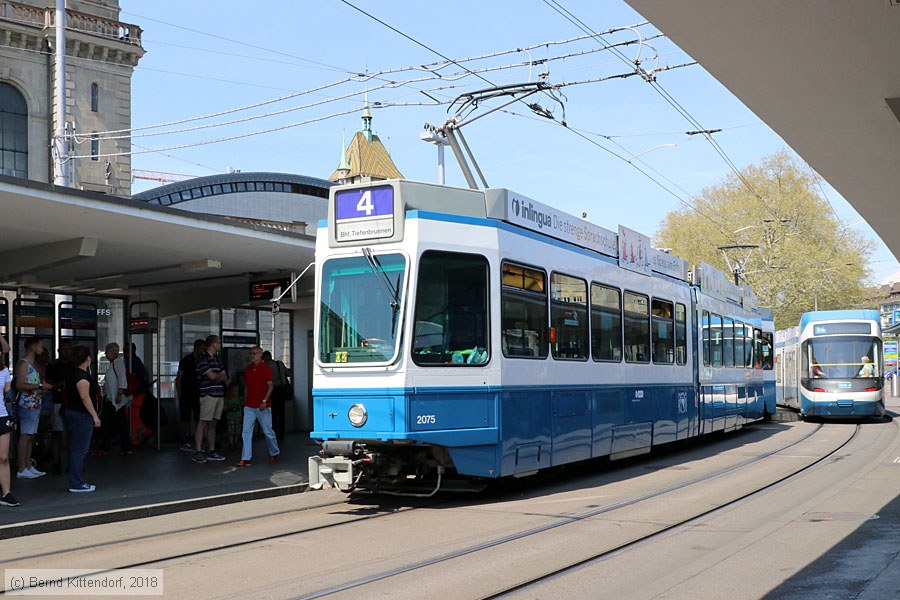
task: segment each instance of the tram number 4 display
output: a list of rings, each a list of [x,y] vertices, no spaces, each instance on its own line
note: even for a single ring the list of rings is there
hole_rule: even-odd
[[[335,193],[334,222],[334,234],[336,242],[351,242],[393,237],[394,233],[394,202],[393,187],[379,187],[338,191]]]

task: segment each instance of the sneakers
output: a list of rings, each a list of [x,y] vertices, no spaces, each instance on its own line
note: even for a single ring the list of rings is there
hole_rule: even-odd
[[[280,456],[280,454],[275,454],[277,455],[270,456],[268,463],[273,464],[275,463],[279,460]]]
[[[14,507],[20,506],[20,504],[17,500],[11,493],[8,493],[0,499],[0,505]]]
[[[188,442],[183,443],[179,445],[179,450],[187,452],[194,452],[194,445]]]
[[[248,467],[252,464],[251,460],[246,460],[240,459],[236,464],[236,466],[241,467]]]
[[[192,457],[192,461],[198,463],[206,463],[207,459],[206,455],[201,451],[195,451]]]
[[[217,452],[214,451],[208,454],[208,460],[215,461],[224,461],[225,457]]]
[[[24,470],[17,472],[16,478],[21,479],[34,479],[45,475],[46,473],[37,470],[32,467],[29,467]]]
[[[69,488],[68,492],[75,493],[88,493],[96,491],[96,486],[86,483],[82,483],[81,485],[73,488]]]

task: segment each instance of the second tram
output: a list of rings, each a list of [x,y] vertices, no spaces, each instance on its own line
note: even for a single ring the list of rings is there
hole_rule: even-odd
[[[881,326],[878,312],[874,310],[810,311],[803,314],[799,326],[776,332],[776,356],[777,400],[779,404],[799,410],[801,417],[841,418],[856,417],[881,417],[885,414]]]

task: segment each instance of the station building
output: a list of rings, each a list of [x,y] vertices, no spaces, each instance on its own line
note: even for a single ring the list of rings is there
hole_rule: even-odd
[[[95,348],[100,378],[106,368],[101,353],[106,342],[135,343],[170,424],[161,428],[161,441],[173,440],[178,415],[173,385],[179,359],[191,350],[194,340],[215,333],[222,338],[226,365],[233,376],[242,371],[251,345],[260,344],[291,369],[295,400],[287,409],[287,430],[311,431],[311,369],[313,337],[314,280],[311,268],[273,312],[271,298],[276,287],[283,289],[313,261],[316,226],[327,214],[328,189],[336,183],[378,180],[401,175],[372,128],[368,106],[363,110],[363,127],[344,150],[331,180],[286,173],[237,172],[185,180],[131,196],[131,163],[128,154],[109,160],[76,159],[69,188],[55,185],[51,133],[55,128],[52,44],[55,36],[54,0],[0,2],[0,98],[0,292],[0,332],[13,346],[10,361],[21,355],[23,339],[33,335],[43,338],[52,359],[61,338]],[[131,74],[143,54],[140,27],[119,21],[118,0],[68,0],[67,5],[66,121],[74,131],[87,133],[130,128]],[[96,155],[130,151],[128,137],[79,145],[78,152]]]

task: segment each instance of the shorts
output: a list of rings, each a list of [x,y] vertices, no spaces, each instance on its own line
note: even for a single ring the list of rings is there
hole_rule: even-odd
[[[228,415],[227,419],[228,433],[234,435],[242,433],[242,415]]]
[[[224,405],[224,397],[205,396],[201,396],[199,400],[200,407],[199,416],[200,421],[208,421],[219,420],[222,416]]]
[[[13,431],[13,421],[8,417],[0,417],[0,436],[4,435]]]
[[[19,430],[21,435],[33,435],[37,433],[40,416],[40,409],[27,409],[20,406],[18,409],[17,415],[19,420]]]
[[[65,426],[64,421],[61,415],[61,411],[62,405],[57,403],[58,404],[53,404],[51,419],[51,431],[56,432],[61,432],[65,430]]]
[[[179,409],[181,420],[184,422],[190,422],[193,415],[194,420],[199,420],[199,415],[200,411],[199,400],[197,396],[192,394],[179,398]]]

